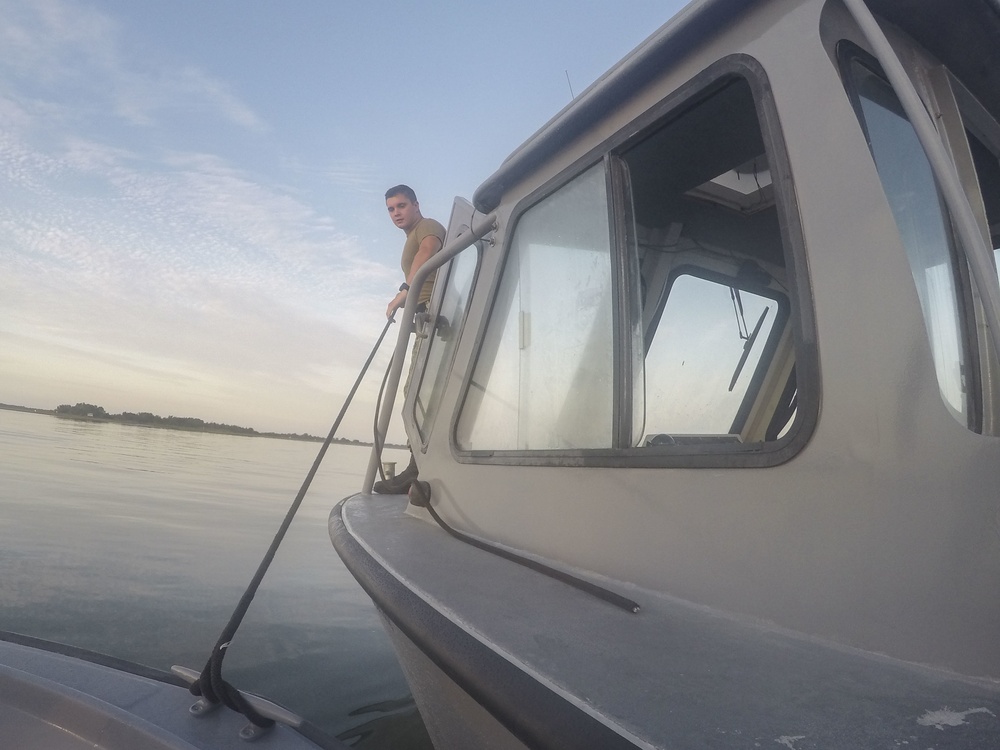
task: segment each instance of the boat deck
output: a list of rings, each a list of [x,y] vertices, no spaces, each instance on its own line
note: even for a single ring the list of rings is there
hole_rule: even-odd
[[[27,645],[0,640],[0,747],[22,750],[111,750],[246,750],[248,744],[238,736],[247,720],[224,707],[198,719],[189,714],[189,707],[197,700],[184,686]],[[254,741],[252,746],[261,750],[315,750],[347,747],[333,740],[316,744],[290,728],[279,725]]]
[[[785,746],[793,750],[872,747],[981,748],[1000,745],[1000,686],[808,638],[758,622],[737,619],[691,603],[573,571],[640,603],[638,614],[622,610],[559,581],[455,539],[431,521],[407,513],[405,497],[357,495],[344,501],[331,515],[331,534],[339,553],[385,615],[445,673],[528,747],[682,747],[741,748]]]

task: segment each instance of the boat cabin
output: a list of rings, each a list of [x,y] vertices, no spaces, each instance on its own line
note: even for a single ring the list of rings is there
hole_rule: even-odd
[[[1000,408],[1000,293],[996,256],[1000,241],[1000,7],[992,0],[761,0],[701,0],[689,6],[558,114],[501,165],[469,201],[456,200],[430,312],[414,321],[422,343],[401,412],[420,470],[420,499],[398,515],[364,492],[334,512],[335,543],[353,571],[350,536],[369,548],[363,556],[425,604],[409,607],[361,573],[417,685],[431,663],[445,677],[417,694],[427,717],[470,698],[522,746],[550,747],[544,717],[527,718],[450,661],[449,648],[408,620],[424,605],[633,747],[746,747],[747,736],[797,747],[858,747],[964,731],[955,748],[1000,744]],[[778,678],[766,670],[737,678],[742,690],[726,692],[712,681],[772,637],[866,662],[891,688],[864,694],[893,717],[846,731],[822,705],[825,677],[791,671],[809,705],[800,706],[801,732],[768,724],[776,702],[754,703],[756,687]],[[544,597],[524,599],[531,584],[440,547],[454,542],[417,505],[427,503],[444,523],[469,538],[625,593],[643,608],[612,625],[580,603],[547,614]],[[944,684],[966,686],[949,710],[975,710],[952,724],[919,723],[922,710],[945,709],[945,691],[904,704],[905,684]],[[699,617],[709,618],[690,633],[732,627],[709,658],[688,662],[676,633]],[[672,722],[701,691],[709,691],[712,718],[682,731]],[[636,669],[622,680],[581,672],[587,658],[600,665],[609,649]],[[411,320],[400,330],[394,387],[400,379]],[[454,726],[431,728],[443,747],[457,741]],[[533,609],[535,619],[512,616],[515,604]],[[398,403],[383,403],[381,430]],[[902,677],[913,664],[933,672]],[[445,682],[465,698],[444,696]],[[553,630],[572,634],[548,644]]]

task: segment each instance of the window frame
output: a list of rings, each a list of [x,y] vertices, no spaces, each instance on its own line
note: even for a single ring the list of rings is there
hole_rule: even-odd
[[[473,355],[452,416],[449,434],[452,456],[460,463],[531,466],[670,467],[709,468],[771,467],[790,461],[804,447],[814,432],[819,412],[820,383],[815,326],[803,235],[787,154],[769,81],[760,62],[746,54],[734,54],[717,61],[649,108],[514,205],[500,250],[502,255],[488,293],[485,308],[473,346]],[[798,394],[797,417],[783,436],[773,441],[745,444],[725,441],[665,446],[631,447],[631,420],[622,417],[634,409],[632,383],[637,374],[631,341],[634,312],[630,310],[640,284],[637,263],[632,265],[625,235],[629,216],[626,175],[619,155],[737,79],[745,80],[750,89],[762,137],[770,163],[782,252],[788,274],[788,319],[795,356],[795,369]],[[493,318],[498,291],[505,274],[513,238],[520,219],[529,210],[598,163],[603,163],[607,182],[613,277],[616,299],[613,304],[614,326],[614,447],[606,449],[538,450],[471,450],[460,448],[457,439],[458,425],[489,326]]]
[[[983,211],[983,228],[992,238],[994,225],[990,225],[982,183],[968,137],[974,138],[1000,162],[1000,124],[955,75],[947,67],[932,70],[934,75],[933,88],[944,87],[955,103],[953,117],[944,115],[945,126],[960,127],[967,159],[957,159],[956,163],[967,188],[976,191],[975,200],[979,201]],[[1000,371],[999,352],[995,351],[989,331],[977,322],[984,318],[982,309],[983,301],[975,284],[969,283],[973,299],[972,310],[977,324],[974,336],[979,349],[979,366],[973,374],[980,399],[981,412],[977,433],[995,436],[999,434],[997,407],[1000,402],[1000,383],[996,374]],[[990,242],[993,247],[994,272],[997,268],[998,242]],[[949,138],[949,147],[954,151],[956,147]]]
[[[508,461],[496,458],[503,456],[546,457],[545,464],[561,456],[579,457],[584,454],[608,453],[617,449],[593,448],[589,449],[479,450],[461,448],[458,442],[458,430],[464,406],[467,400],[496,310],[504,280],[511,260],[514,241],[522,217],[583,175],[591,169],[602,168],[606,198],[608,228],[609,264],[611,268],[610,284],[614,294],[612,302],[612,341],[613,353],[611,394],[613,399],[611,433],[612,441],[617,440],[618,412],[618,399],[613,397],[620,387],[623,368],[620,363],[622,347],[619,334],[621,324],[619,279],[616,246],[613,189],[606,155],[598,155],[588,160],[582,159],[540,190],[534,192],[518,204],[508,223],[512,230],[505,233],[501,259],[498,263],[473,349],[474,355],[469,365],[452,420],[450,432],[450,443],[453,455],[460,461],[479,462],[475,459],[497,460],[502,463],[540,463],[534,460]]]
[[[957,302],[959,332],[965,351],[965,360],[962,366],[967,412],[965,426],[971,433],[984,434],[983,353],[981,340],[972,333],[978,330],[978,317],[975,307],[976,293],[965,249],[957,234],[951,214],[941,196],[941,207],[949,243],[949,252]],[[878,60],[869,52],[850,40],[842,39],[837,42],[835,50],[840,77],[873,161],[872,140],[868,123],[862,108],[860,91],[851,67],[856,62],[882,80],[895,95],[895,90]],[[940,197],[941,189],[935,177],[935,187]],[[944,405],[944,395],[939,393]],[[881,188],[885,189],[880,179]]]
[[[412,407],[407,413],[412,420],[414,429],[420,440],[420,448],[424,453],[429,445],[434,426],[441,417],[441,406],[449,375],[453,370],[462,336],[464,332],[481,270],[484,252],[484,240],[478,240],[447,262],[443,269],[438,269],[438,279],[442,276],[441,271],[445,270],[443,283],[437,283],[427,312],[437,318],[444,300],[445,291],[452,278],[454,262],[465,253],[475,252],[475,266],[470,284],[469,293],[461,319],[457,325],[452,325],[452,335],[456,337],[456,343],[449,355],[442,359],[439,372],[444,373],[445,384],[439,396],[439,403],[429,419],[420,416],[418,403],[421,388],[429,374],[427,367],[433,345],[436,326],[428,327],[428,344],[421,346],[418,355],[418,361],[412,365],[414,369]]]
[[[773,323],[766,339],[760,340],[761,351],[759,359],[773,362],[784,331],[790,317],[790,302],[787,295],[769,287],[741,280],[736,277],[700,266],[689,264],[683,264],[672,269],[665,283],[666,292],[661,299],[652,319],[658,329],[674,284],[681,278],[685,276],[716,284],[722,287],[735,288],[773,301],[776,306]],[[769,368],[757,368],[754,372],[741,400],[739,407],[734,415],[730,430],[739,425],[739,431],[745,430],[753,405],[759,395]],[[712,433],[703,433],[707,440],[712,437]],[[647,347],[655,340],[655,336],[648,342]],[[649,450],[648,445],[642,450]]]

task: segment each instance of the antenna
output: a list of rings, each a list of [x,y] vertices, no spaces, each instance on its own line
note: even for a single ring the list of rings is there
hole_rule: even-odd
[[[568,70],[565,70],[566,79],[569,87],[571,96],[571,100],[576,98],[574,93],[568,72]]]

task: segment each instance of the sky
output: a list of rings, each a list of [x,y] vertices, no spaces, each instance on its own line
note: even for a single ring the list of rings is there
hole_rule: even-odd
[[[423,213],[447,224],[454,196],[470,197],[516,147],[683,6],[678,0],[607,0],[588,2],[365,3],[330,0],[0,0],[0,374],[0,403],[46,408],[86,401],[106,409],[193,417],[268,431],[326,435],[385,322],[385,308],[402,279],[399,258],[404,235],[387,220],[384,189],[403,182],[415,188]],[[370,440],[374,402],[395,334],[393,328],[338,433],[341,437]],[[403,436],[397,416],[389,439]]]

